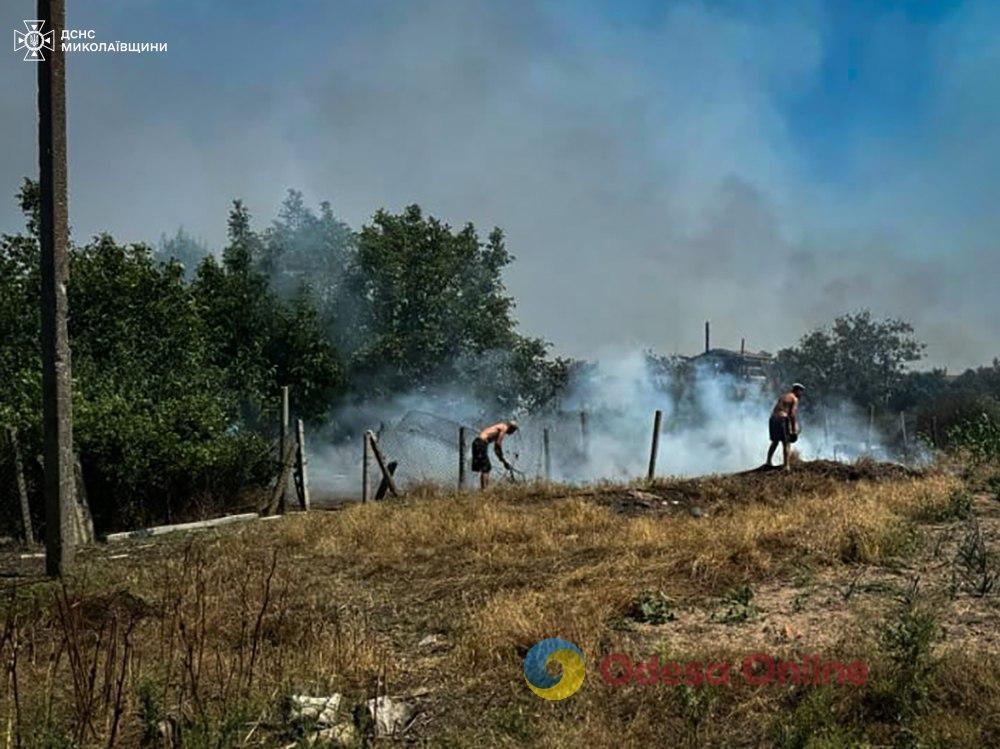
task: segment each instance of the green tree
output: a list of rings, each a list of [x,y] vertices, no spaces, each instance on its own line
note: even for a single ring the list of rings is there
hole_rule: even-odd
[[[182,266],[186,280],[192,278],[199,264],[204,257],[210,254],[208,248],[185,231],[183,227],[179,227],[175,234],[169,238],[165,235],[161,235],[160,245],[155,253],[156,259],[165,262],[176,261]]]
[[[359,343],[353,357],[353,379],[371,396],[382,396],[424,388],[455,386],[470,388],[478,397],[496,402],[509,410],[533,406],[550,398],[564,380],[565,364],[546,360],[547,343],[520,335],[516,329],[513,300],[506,292],[501,273],[513,259],[507,250],[502,230],[494,229],[486,242],[481,242],[472,223],[455,232],[447,224],[431,216],[424,216],[419,206],[411,205],[398,215],[379,210],[359,234],[357,254],[351,266],[348,287],[359,305],[358,323]]]
[[[229,219],[229,243],[223,251],[221,264],[210,256],[203,260],[193,282],[193,291],[202,317],[207,327],[212,362],[225,372],[228,387],[240,404],[242,421],[259,428],[273,421],[276,398],[282,384],[291,386],[297,412],[308,419],[321,420],[344,385],[343,371],[337,353],[328,341],[308,291],[304,291],[291,301],[283,301],[271,290],[267,276],[260,270],[260,260],[265,254],[265,242],[252,228],[249,213],[241,201],[235,201]]]
[[[267,477],[266,443],[256,436],[232,431],[236,402],[226,386],[225,372],[211,361],[206,328],[179,263],[162,264],[154,260],[150,249],[142,245],[121,246],[104,234],[90,244],[73,249],[70,294],[70,330],[74,356],[76,437],[88,480],[96,520],[102,526],[151,521],[185,511],[190,500],[229,502],[241,486]]]
[[[802,338],[797,346],[780,351],[778,355],[779,369],[786,380],[796,379],[805,382],[810,390],[809,402],[820,403],[846,397],[860,406],[887,406],[902,387],[908,366],[922,358],[925,345],[917,340],[909,323],[896,319],[874,320],[868,309],[837,318],[831,327],[814,330]]]
[[[240,490],[264,482],[272,473],[268,436],[273,429],[275,402],[280,384],[292,385],[296,410],[302,416],[322,418],[342,383],[342,369],[319,324],[313,300],[306,292],[284,303],[268,289],[267,279],[253,267],[261,245],[243,205],[236,204],[230,217],[230,240],[221,262],[205,257],[192,284],[187,282],[180,262],[159,262],[149,247],[117,244],[108,234],[70,250],[70,335],[73,347],[75,435],[98,528],[123,527],[206,511],[219,511],[238,499]],[[27,182],[19,194],[28,225],[26,233],[0,237],[0,374],[6,386],[0,393],[0,422],[20,428],[27,456],[39,453],[41,440],[37,187]],[[39,505],[37,475],[32,482],[36,509]]]
[[[355,237],[350,227],[335,216],[329,202],[321,202],[319,216],[306,206],[302,193],[295,190],[289,190],[277,217],[263,235],[259,268],[269,279],[273,290],[285,299],[299,292],[302,286],[308,286],[321,309],[334,304],[340,291],[345,269],[354,251]]]
[[[40,326],[39,300],[40,290],[39,270],[40,264],[40,253],[38,241],[39,217],[39,195],[37,183],[25,180],[18,194],[18,200],[26,221],[26,234],[5,235],[0,236],[0,382],[5,383],[0,393],[0,423],[17,427],[23,431],[33,425],[28,415],[41,407],[41,367],[39,346]]]

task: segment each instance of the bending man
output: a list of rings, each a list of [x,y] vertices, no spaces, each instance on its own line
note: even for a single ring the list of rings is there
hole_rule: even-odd
[[[516,420],[507,420],[488,427],[480,432],[472,444],[472,471],[480,474],[480,488],[486,490],[489,480],[489,474],[492,468],[488,453],[488,445],[492,442],[496,455],[501,463],[507,470],[511,470],[512,466],[503,456],[502,443],[506,436],[519,430]]]
[[[789,470],[790,444],[797,440],[799,432],[798,411],[799,401],[806,388],[800,383],[795,383],[788,392],[783,393],[779,398],[773,410],[769,420],[769,435],[771,442],[767,455],[766,465],[771,467],[774,454],[779,443],[783,449],[783,466],[785,470]]]

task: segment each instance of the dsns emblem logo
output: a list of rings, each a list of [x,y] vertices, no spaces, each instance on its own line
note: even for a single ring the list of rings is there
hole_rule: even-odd
[[[562,700],[576,693],[584,682],[585,676],[585,667],[583,654],[577,646],[566,640],[559,638],[547,638],[535,644],[528,652],[524,661],[524,675],[530,689],[538,696],[547,700]],[[559,677],[552,676],[547,669],[548,664],[554,662],[560,664],[563,670]]]
[[[23,60],[37,62],[45,60],[44,50],[54,50],[54,31],[43,31],[45,20],[23,20],[26,32],[15,31],[15,51],[26,50]]]

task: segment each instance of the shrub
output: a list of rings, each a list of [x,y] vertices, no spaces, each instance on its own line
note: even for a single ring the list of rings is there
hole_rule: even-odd
[[[1000,463],[1000,419],[984,412],[975,417],[968,420],[952,428],[948,433],[949,440],[954,449],[964,456],[975,466]]]
[[[631,603],[627,616],[634,621],[653,624],[661,624],[672,621],[676,618],[672,610],[673,605],[669,598],[660,592],[646,590],[640,593],[638,597]]]

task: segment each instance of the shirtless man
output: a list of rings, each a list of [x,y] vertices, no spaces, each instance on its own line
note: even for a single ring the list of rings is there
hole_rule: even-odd
[[[798,416],[798,407],[800,399],[806,388],[800,383],[794,383],[790,390],[780,396],[773,410],[769,420],[769,434],[771,442],[767,455],[766,465],[771,467],[773,457],[778,444],[782,444],[783,452],[783,466],[785,470],[789,470],[790,444],[797,440],[799,431]]]
[[[512,466],[504,457],[501,445],[505,437],[517,431],[519,426],[515,420],[507,420],[488,427],[480,432],[472,444],[472,471],[480,473],[480,483],[481,489],[485,490],[488,485],[491,466],[488,454],[488,444],[493,443],[495,452],[501,463],[507,470],[511,470]]]

